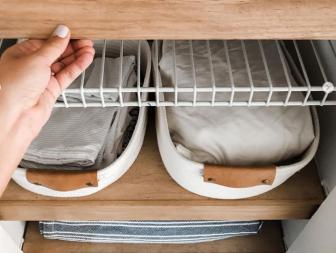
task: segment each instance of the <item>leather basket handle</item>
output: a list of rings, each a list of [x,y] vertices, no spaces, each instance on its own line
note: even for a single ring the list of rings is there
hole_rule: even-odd
[[[203,177],[205,182],[212,183],[224,186],[235,188],[240,188],[251,187],[259,185],[272,185],[274,181],[276,173],[276,166],[252,167],[230,167],[215,165],[211,165],[205,164]]]
[[[27,169],[26,177],[29,182],[36,185],[40,185],[48,188],[53,190],[62,191],[68,191],[75,190],[87,187],[98,187],[98,180],[97,171],[67,171],[61,170],[63,171],[55,170]]]

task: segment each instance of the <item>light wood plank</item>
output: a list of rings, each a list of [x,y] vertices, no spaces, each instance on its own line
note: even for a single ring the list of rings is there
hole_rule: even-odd
[[[238,237],[212,242],[182,245],[166,244],[104,244],[88,243],[70,242],[55,240],[46,240],[39,234],[36,222],[31,222],[28,226],[24,245],[23,249],[25,253],[40,253],[44,252],[57,253],[66,253],[64,252],[78,253],[131,253],[202,253],[281,253],[285,252],[282,239],[282,231],[278,222],[266,222],[258,235]]]
[[[46,37],[57,24],[66,24],[71,27],[73,36],[77,38],[87,37],[92,38],[127,39],[242,39],[262,38],[297,39],[309,38],[320,39],[332,38],[336,40],[336,2],[332,0],[209,0],[113,0],[99,0],[95,1],[85,0],[32,0],[28,1],[16,0],[0,1],[0,37]]]
[[[189,192],[175,183],[173,179],[167,173],[161,160],[157,145],[155,131],[152,123],[152,127],[148,129],[144,144],[137,160],[125,175],[116,182],[100,192],[90,196],[79,198],[69,198],[65,199],[42,196],[24,190],[15,183],[11,182],[0,201],[0,220],[38,220],[59,219],[82,220],[117,219],[123,220],[136,219],[217,219],[240,220],[259,219],[294,219],[309,218],[322,202],[324,195],[316,171],[315,165],[312,163],[279,187],[267,193],[254,198],[239,200],[218,200],[202,197]]]

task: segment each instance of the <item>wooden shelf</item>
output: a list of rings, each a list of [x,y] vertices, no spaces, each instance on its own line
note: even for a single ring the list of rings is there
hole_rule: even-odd
[[[13,0],[9,1],[0,1],[0,37],[47,37],[57,24],[66,24],[71,27],[73,36],[77,38],[87,37],[92,38],[121,39],[250,39],[254,38],[263,39],[269,38],[290,39],[301,39],[306,38],[317,39],[336,38],[336,2],[332,0],[284,0],[280,1],[272,0],[185,0],[166,0],[162,1],[154,0],[104,0],[96,1],[82,0],[76,1],[60,0],[56,1],[46,0],[34,0],[28,1]]]
[[[281,227],[279,222],[266,222],[258,235],[230,238],[225,240],[203,243],[179,245],[169,244],[141,244],[140,248],[138,244],[107,244],[87,243],[71,242],[55,240],[46,240],[38,233],[38,227],[36,222],[29,222],[27,230],[23,250],[26,253],[36,253],[40,252],[61,253],[67,252],[76,253],[112,253],[116,252],[139,253],[205,253],[203,252],[212,253],[284,253],[285,251],[283,244]]]
[[[237,220],[262,219],[266,220],[283,219],[298,219],[309,218],[322,202],[324,197],[314,163],[312,163],[295,175],[285,183],[272,191],[254,198],[239,200],[218,200],[202,197],[189,192],[175,183],[166,171],[161,160],[156,141],[155,131],[153,127],[148,129],[143,147],[137,160],[126,174],[116,182],[105,189],[93,195],[80,198],[55,198],[38,195],[25,190],[12,181],[0,201],[0,220],[46,220],[50,219],[71,220],[87,220],[118,219],[122,220],[153,219],[165,220],[172,219],[216,219]]]

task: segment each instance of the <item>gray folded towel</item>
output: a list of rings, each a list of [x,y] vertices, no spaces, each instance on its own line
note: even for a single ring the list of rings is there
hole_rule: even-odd
[[[83,167],[92,166],[95,162],[98,155],[103,146],[105,140],[114,118],[117,113],[117,108],[73,108],[69,109],[61,108],[55,108],[52,113],[51,118],[43,128],[38,137],[32,143],[24,156],[24,160],[45,165],[67,165],[73,167]]]
[[[94,164],[90,166],[80,166],[76,164],[72,165],[66,164],[57,165],[53,164],[44,164],[38,163],[31,161],[26,160],[22,160],[20,165],[25,168],[40,169],[48,169],[71,170],[76,170],[83,169],[88,170],[99,169],[104,168],[108,166],[122,153],[127,146],[133,134],[138,117],[138,108],[133,108],[125,107],[123,108],[118,108],[113,117],[111,126],[106,136],[104,144],[99,152]],[[60,153],[64,152],[61,149]]]
[[[32,143],[28,149],[20,165],[25,168],[46,169],[55,169],[72,170],[85,168],[86,169],[94,169],[101,168],[110,164],[117,156],[120,150],[123,135],[131,119],[128,108],[109,107],[107,108],[54,108],[50,119],[43,128],[39,135]],[[126,87],[134,86],[136,82],[136,75],[132,64],[128,64],[130,69],[123,69],[129,74],[123,78],[127,81]],[[90,80],[87,84],[93,85],[96,71],[92,71],[88,78]],[[111,64],[105,73],[112,72]],[[95,65],[99,65],[99,61],[96,61]],[[114,99],[118,100],[118,94]],[[109,81],[113,80],[109,77]],[[111,76],[106,74],[105,76]]]

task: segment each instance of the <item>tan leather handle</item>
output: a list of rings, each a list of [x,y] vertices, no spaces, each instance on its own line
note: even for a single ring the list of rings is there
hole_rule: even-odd
[[[26,175],[27,180],[32,184],[41,185],[54,190],[61,191],[68,191],[75,190],[86,187],[98,187],[98,180],[97,171],[68,171],[48,170],[44,170],[28,169]]]
[[[203,177],[205,182],[217,184],[224,186],[235,188],[242,188],[255,186],[260,185],[271,185],[274,181],[276,173],[276,166],[254,167],[228,167],[216,165],[211,165],[205,164]]]

